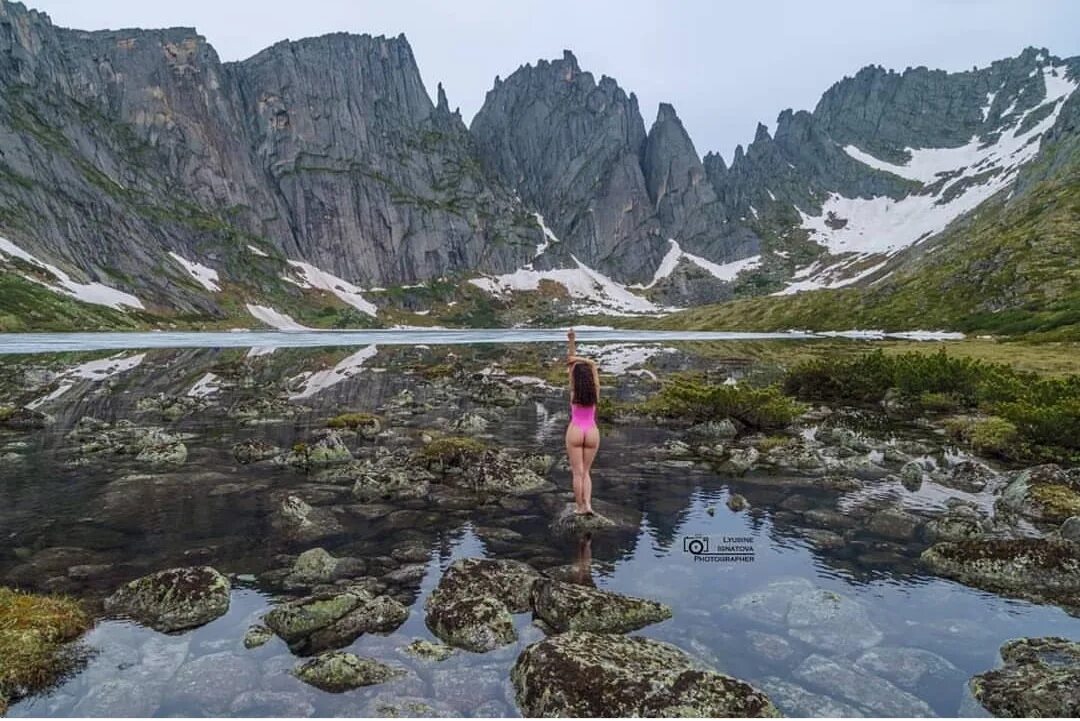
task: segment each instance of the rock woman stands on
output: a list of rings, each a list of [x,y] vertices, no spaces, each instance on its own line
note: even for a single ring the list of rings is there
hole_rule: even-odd
[[[573,489],[577,514],[593,514],[591,503],[592,482],[590,472],[599,447],[599,432],[596,422],[596,409],[599,399],[599,379],[596,364],[592,361],[576,355],[576,333],[571,329],[567,332],[568,346],[567,360],[570,391],[571,418],[567,429],[565,438],[568,457],[573,476]]]

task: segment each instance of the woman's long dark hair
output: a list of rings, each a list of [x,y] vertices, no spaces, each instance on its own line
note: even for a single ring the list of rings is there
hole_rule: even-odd
[[[598,392],[592,367],[588,364],[583,362],[573,364],[572,372],[573,386],[572,403],[581,406],[593,406],[597,404]]]

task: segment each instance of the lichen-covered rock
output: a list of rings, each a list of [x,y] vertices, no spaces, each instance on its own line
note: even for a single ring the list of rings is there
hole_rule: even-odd
[[[684,652],[672,645],[640,637],[574,631],[550,637],[526,648],[517,659],[511,671],[518,706],[523,715],[533,717],[775,717],[780,714],[765,694],[740,680],[696,666]]]
[[[426,661],[440,662],[450,657],[454,652],[453,648],[444,644],[432,642],[424,639],[415,639],[400,650],[410,656]]]
[[[143,624],[161,632],[172,632],[203,625],[221,616],[228,610],[231,586],[228,579],[210,566],[167,569],[132,581],[121,587],[105,601],[106,612],[126,615]]]
[[[722,469],[736,474],[742,474],[752,469],[759,459],[761,454],[756,448],[750,447],[746,448],[734,448],[729,452],[727,460],[721,465]]]
[[[340,592],[327,591],[279,605],[265,615],[263,622],[286,642],[295,653],[307,655],[345,646],[363,634],[371,632],[388,632],[400,626],[408,616],[408,610],[399,602],[389,596],[375,595],[360,586],[352,586]]]
[[[1003,491],[996,504],[999,509],[1015,513],[1030,520],[1052,523],[1060,523],[1074,515],[1080,515],[1080,482],[1056,464],[1045,464],[1020,471]]]
[[[249,439],[234,444],[232,448],[233,455],[237,462],[244,465],[270,459],[281,453],[281,449],[277,446],[267,442],[253,439]]]
[[[670,618],[672,614],[670,607],[655,601],[617,594],[587,586],[550,579],[545,579],[533,584],[532,605],[535,614],[556,632],[575,631],[588,631],[602,633],[626,633]]]
[[[1068,602],[1080,589],[1080,545],[1067,541],[1055,539],[998,539],[982,538],[966,541],[938,543],[924,551],[921,556],[922,563],[934,573],[985,589],[1011,593],[1037,601]]]
[[[728,508],[734,512],[738,512],[749,508],[750,504],[746,497],[740,494],[731,494],[727,500],[726,504]]]
[[[943,514],[927,521],[923,528],[923,535],[929,542],[946,541],[958,541],[977,538],[985,533],[987,525],[977,509],[966,505],[955,505]]]
[[[243,639],[243,644],[245,648],[250,649],[256,648],[261,646],[268,642],[274,636],[274,632],[265,626],[259,624],[255,624],[248,628]]]
[[[277,463],[307,470],[315,467],[348,462],[354,457],[337,430],[328,430],[320,433],[310,442],[296,443],[289,453],[280,456],[276,459]]]
[[[601,531],[616,528],[616,522],[605,515],[597,512],[590,514],[577,513],[575,504],[568,502],[552,521],[551,527],[554,532],[564,535]]]
[[[726,418],[715,421],[709,421],[692,426],[686,431],[689,436],[704,440],[721,440],[733,438],[738,435],[738,430],[733,421]]]
[[[512,642],[517,638],[511,614],[524,612],[530,609],[532,587],[540,577],[539,573],[527,565],[516,561],[469,558],[460,560],[451,565],[427,600],[425,606],[427,626],[435,635],[448,644],[476,652],[484,652]]]
[[[957,464],[947,471],[940,471],[933,474],[934,480],[947,487],[966,492],[978,492],[983,490],[997,475],[993,470],[984,464],[973,460],[966,460]]]
[[[286,540],[296,542],[312,542],[344,534],[344,527],[330,509],[313,507],[298,496],[289,495],[282,500],[273,514],[271,520],[272,525]]]
[[[1057,637],[1009,640],[1000,650],[1004,667],[976,675],[970,682],[970,688],[977,701],[997,717],[1050,717],[1073,718],[1080,716],[1080,643]]]
[[[403,674],[404,670],[367,658],[362,658],[350,653],[340,652],[329,652],[316,657],[298,666],[294,672],[295,676],[306,683],[327,692],[340,693],[357,688],[385,682]]]
[[[465,596],[442,600],[427,606],[425,620],[428,627],[435,635],[450,645],[478,653],[483,653],[514,642],[518,639],[513,623],[513,618],[505,604],[489,596]]]

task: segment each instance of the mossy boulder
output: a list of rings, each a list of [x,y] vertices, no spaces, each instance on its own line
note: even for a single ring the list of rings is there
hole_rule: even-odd
[[[335,430],[326,430],[309,441],[295,443],[289,452],[276,458],[275,462],[281,465],[287,465],[304,470],[309,470],[316,467],[349,462],[353,457],[339,432]]]
[[[277,446],[267,442],[255,439],[249,439],[234,444],[232,448],[233,455],[237,462],[243,465],[254,463],[272,458],[280,454],[282,450]]]
[[[408,611],[399,601],[384,595],[376,595],[359,586],[351,586],[339,592],[330,591],[309,596],[277,606],[263,617],[263,623],[289,644],[290,649],[299,654],[308,655],[331,649],[344,647],[366,632],[389,632],[400,626],[408,616]]]
[[[45,689],[75,669],[85,659],[85,653],[70,643],[93,625],[79,602],[63,597],[38,595],[19,592],[8,588],[0,588],[0,715],[6,713],[7,702]]]
[[[453,648],[445,644],[433,642],[423,639],[415,639],[400,650],[405,654],[424,661],[435,662],[440,662],[450,657],[454,652]]]
[[[1080,515],[1080,482],[1074,477],[1055,464],[1046,464],[1026,469],[1018,473],[1004,490],[996,505],[1001,510],[1014,513],[1034,521],[1050,523],[1060,523],[1074,515]]]
[[[327,427],[337,429],[347,429],[355,431],[364,438],[374,438],[382,429],[382,424],[379,418],[369,413],[359,412],[342,413],[331,418],[326,423]]]
[[[429,629],[439,638],[450,645],[476,652],[484,652],[514,642],[517,637],[511,614],[530,610],[532,585],[540,578],[540,574],[529,566],[516,561],[471,558],[460,560],[451,565],[427,600],[425,621]]]
[[[617,594],[587,586],[547,578],[533,585],[532,606],[535,614],[556,632],[575,631],[589,631],[601,633],[626,633],[670,618],[672,614],[670,607],[655,601]]]
[[[1000,652],[1004,663],[1003,667],[977,675],[970,682],[970,688],[976,700],[996,717],[1050,717],[1073,718],[1080,717],[1080,643],[1057,637],[1012,640],[1003,645]]]
[[[321,690],[333,693],[340,693],[365,686],[383,683],[403,674],[404,670],[367,658],[362,658],[350,653],[340,652],[329,652],[303,663],[294,670],[294,675],[304,682]]]
[[[523,715],[531,717],[776,717],[780,714],[765,694],[739,679],[697,666],[684,652],[672,645],[640,637],[573,631],[551,637],[525,648],[510,671],[518,706]]]
[[[201,626],[225,614],[229,607],[231,585],[228,578],[209,566],[168,569],[136,579],[122,586],[105,601],[105,610],[110,613],[125,615],[153,629],[167,633]]]
[[[921,562],[933,572],[979,588],[1009,593],[1041,602],[1075,601],[1076,595],[1080,590],[1080,545],[1065,540],[1025,538],[1019,539],[997,539],[982,538],[964,541],[936,543],[921,554]]]

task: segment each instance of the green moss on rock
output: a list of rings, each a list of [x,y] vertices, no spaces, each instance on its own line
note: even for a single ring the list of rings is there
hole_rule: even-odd
[[[340,693],[360,687],[383,683],[403,674],[403,670],[379,662],[373,659],[359,657],[351,653],[339,652],[332,652],[323,654],[304,663],[294,670],[294,675],[306,683],[327,692]]]

